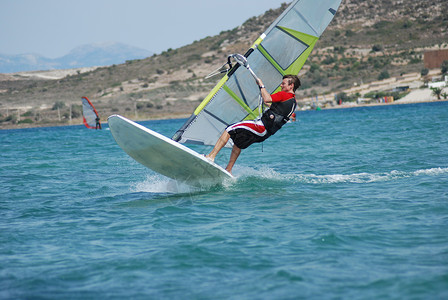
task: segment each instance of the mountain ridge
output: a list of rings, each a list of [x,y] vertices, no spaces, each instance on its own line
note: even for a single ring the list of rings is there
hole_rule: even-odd
[[[69,53],[57,58],[48,58],[39,54],[31,53],[27,53],[14,55],[0,54],[0,73],[13,73],[29,71],[42,71],[58,69],[64,69],[79,68],[101,66],[125,63],[128,60],[141,59],[155,54],[147,50],[116,42],[106,42],[104,43],[97,43],[81,45],[72,49]]]

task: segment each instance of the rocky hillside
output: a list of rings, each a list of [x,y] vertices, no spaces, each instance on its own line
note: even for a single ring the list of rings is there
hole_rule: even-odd
[[[251,18],[237,28],[197,41],[178,49],[168,49],[163,53],[140,60],[128,61],[124,64],[103,67],[92,70],[78,70],[65,77],[50,79],[29,74],[0,74],[0,126],[40,126],[56,124],[80,124],[80,96],[88,96],[96,106],[103,120],[110,114],[117,113],[136,119],[188,116],[219,79],[215,77],[207,80],[203,77],[224,63],[228,54],[237,52],[244,53],[252,43],[288,5],[284,4],[280,8],[267,11],[264,15]],[[423,54],[426,49],[448,48],[448,2],[444,0],[415,1],[407,0],[379,0],[374,2],[357,0],[344,0],[335,18],[323,35],[300,74],[303,84],[299,96],[307,96],[315,94],[336,93],[354,85],[423,70]]]

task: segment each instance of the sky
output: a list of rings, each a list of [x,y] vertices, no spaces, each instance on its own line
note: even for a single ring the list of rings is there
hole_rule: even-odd
[[[251,17],[260,15],[267,10],[280,7],[281,3],[290,3],[290,0],[132,0],[0,0],[0,54],[16,55],[21,54],[38,54],[48,58],[57,58],[65,55],[78,46],[95,43],[118,42],[150,51],[156,53],[160,53],[170,48],[175,49],[206,37],[216,35],[223,31],[235,28]]]

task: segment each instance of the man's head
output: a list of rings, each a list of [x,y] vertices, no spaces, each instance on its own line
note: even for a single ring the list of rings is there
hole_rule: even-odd
[[[292,89],[294,93],[301,85],[300,78],[299,80],[298,76],[289,74],[290,75],[285,75],[283,76],[283,80],[287,79],[286,83],[289,85],[293,85]]]

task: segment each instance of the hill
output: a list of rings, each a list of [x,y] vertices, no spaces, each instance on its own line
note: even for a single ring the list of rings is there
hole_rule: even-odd
[[[80,124],[80,96],[88,96],[96,106],[103,120],[110,114],[117,113],[136,119],[183,117],[190,115],[194,108],[217,82],[219,78],[203,79],[207,74],[224,63],[229,53],[244,53],[252,43],[288,5],[284,3],[280,8],[267,11],[263,15],[251,18],[240,26],[212,37],[207,37],[177,49],[168,49],[161,54],[120,64],[97,68],[93,70],[77,70],[66,77],[55,79],[45,79],[23,74],[3,75],[0,79],[0,113],[3,126],[15,126],[21,120],[29,119],[23,126],[38,126],[56,124],[69,124],[71,115],[73,124]],[[300,74],[303,84],[298,97],[307,97],[315,95],[332,95],[362,84],[412,73],[420,74],[424,68],[423,55],[427,49],[448,48],[448,17],[444,12],[448,11],[448,3],[444,0],[434,0],[419,2],[408,0],[381,0],[371,3],[359,0],[344,0],[335,18],[319,41]],[[10,114],[15,110],[18,114]]]

